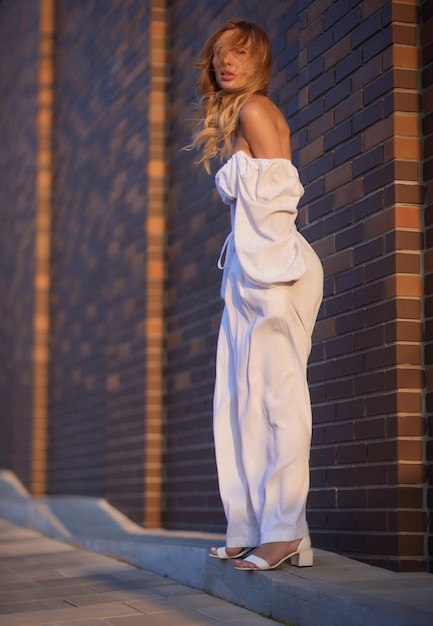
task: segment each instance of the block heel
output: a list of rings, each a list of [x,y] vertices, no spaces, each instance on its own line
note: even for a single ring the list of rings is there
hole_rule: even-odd
[[[309,567],[313,566],[313,553],[312,548],[305,550],[292,556],[290,560],[291,565],[298,567]]]

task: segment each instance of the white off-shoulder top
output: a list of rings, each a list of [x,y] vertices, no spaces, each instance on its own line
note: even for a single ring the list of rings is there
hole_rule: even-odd
[[[297,281],[305,272],[306,268],[302,252],[302,236],[298,233],[295,221],[298,214],[298,203],[304,192],[297,170],[290,160],[282,158],[273,159],[253,158],[241,151],[236,153],[220,168],[215,177],[215,183],[223,202],[231,206],[232,231],[227,238],[220,255],[219,268],[228,267],[235,251],[244,274],[252,283],[265,287]]]

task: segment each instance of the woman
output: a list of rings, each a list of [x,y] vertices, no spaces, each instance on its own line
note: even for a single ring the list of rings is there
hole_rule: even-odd
[[[290,130],[282,114],[267,96],[271,65],[270,43],[266,34],[258,24],[239,19],[227,23],[210,38],[203,50],[199,85],[202,95],[203,113],[202,128],[194,137],[193,145],[203,151],[201,160],[209,173],[210,160],[216,156],[227,162],[216,174],[216,185],[223,201],[231,207],[232,231],[225,241],[218,265],[224,270],[221,291],[225,304],[218,340],[214,408],[214,433],[219,485],[227,521],[226,547],[211,548],[210,556],[223,559],[235,559],[235,567],[240,570],[274,569],[287,559],[299,566],[312,565],[312,552],[305,512],[309,483],[309,457],[311,437],[311,409],[306,374],[312,332],[322,297],[323,281],[322,267],[314,251],[296,229],[297,204],[304,191],[295,168],[291,162]]]

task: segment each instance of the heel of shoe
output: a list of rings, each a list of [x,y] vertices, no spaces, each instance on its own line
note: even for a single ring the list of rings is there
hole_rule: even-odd
[[[313,566],[313,553],[312,549],[308,549],[303,551],[292,556],[290,560],[291,564],[298,567],[309,567]]]

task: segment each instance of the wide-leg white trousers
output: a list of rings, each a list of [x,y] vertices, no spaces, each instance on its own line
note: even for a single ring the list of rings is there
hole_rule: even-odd
[[[323,272],[321,263],[310,245],[299,234],[307,272],[295,283],[267,288],[257,286],[245,279],[235,253],[226,269],[225,304],[218,338],[214,406],[214,433],[219,486],[227,521],[227,547],[255,546],[271,541],[291,541],[307,535],[306,504],[309,487],[309,462],[311,438],[311,407],[307,379],[307,362],[311,347],[311,336],[323,294]]]

